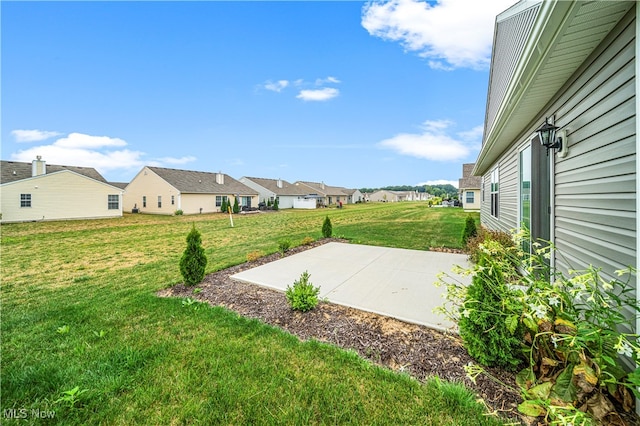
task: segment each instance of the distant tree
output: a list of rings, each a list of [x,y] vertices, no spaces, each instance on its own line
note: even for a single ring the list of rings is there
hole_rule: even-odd
[[[234,213],[236,214],[240,212],[240,208],[238,198],[240,197],[234,197],[233,212]]]
[[[275,198],[273,205],[273,210],[277,210],[276,211],[279,209],[279,203],[278,198]]]
[[[201,235],[193,225],[191,230],[187,236],[187,246],[180,260],[180,271],[186,285],[191,286],[198,284],[203,280],[207,263],[207,260],[203,246],[202,247]]]

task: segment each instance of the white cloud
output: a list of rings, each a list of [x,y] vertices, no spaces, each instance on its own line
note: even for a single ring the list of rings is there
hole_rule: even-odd
[[[287,80],[279,80],[276,82],[268,81],[264,84],[264,88],[271,91],[277,92],[279,93],[289,85],[289,81]]]
[[[458,161],[468,156],[472,150],[477,148],[478,140],[470,137],[472,135],[477,135],[476,126],[473,131],[461,132],[465,136],[461,138],[459,132],[455,137],[448,134],[447,131],[455,123],[445,120],[426,120],[422,126],[422,133],[414,134],[403,133],[382,141],[378,145],[379,147],[393,150],[400,154],[435,161]]]
[[[339,95],[339,90],[335,88],[322,88],[324,89],[308,90],[301,90],[296,97],[305,101],[326,101],[336,97]]]
[[[328,83],[337,84],[342,82],[338,79],[334,77],[330,76],[327,77],[323,79],[316,79],[315,84],[316,86],[320,86]]]
[[[31,130],[14,130],[10,132],[15,138],[17,142],[33,142],[45,140],[57,136],[61,133],[53,131]]]
[[[426,58],[431,68],[448,70],[459,68],[483,69],[489,65],[495,19],[496,15],[514,4],[517,0],[497,0],[481,1],[459,0],[440,0],[433,4],[418,0],[391,0],[384,2],[370,2],[363,7],[361,25],[373,36],[401,43],[406,50],[415,52],[420,56]]]
[[[104,136],[95,136],[78,133],[72,133],[64,137],[58,139],[51,144],[31,147],[11,154],[12,160],[16,161],[31,162],[39,155],[49,164],[92,167],[103,173],[115,170],[128,170],[141,168],[145,165],[161,166],[165,164],[183,164],[188,162],[195,161],[195,157],[187,156],[179,158],[165,157],[146,161],[144,152],[127,149],[113,149],[127,146],[127,142],[121,139]]]

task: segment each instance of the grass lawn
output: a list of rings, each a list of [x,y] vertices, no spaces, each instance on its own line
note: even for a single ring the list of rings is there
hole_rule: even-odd
[[[430,208],[420,203],[348,205],[343,210],[285,211],[269,214],[234,216],[235,227],[231,229],[227,215],[175,216],[127,215],[123,218],[106,220],[4,224],[1,229],[2,322],[1,424],[12,424],[11,417],[26,417],[31,423],[56,424],[351,424],[501,424],[499,420],[487,415],[464,388],[434,380],[422,384],[405,375],[378,368],[353,353],[314,341],[302,342],[282,331],[224,309],[200,304],[187,306],[182,300],[157,298],[155,292],[181,281],[178,265],[192,223],[200,230],[208,259],[207,273],[246,261],[247,253],[258,250],[266,254],[278,251],[278,241],[287,237],[296,246],[307,236],[319,239],[325,214],[332,219],[334,234],[358,243],[418,249],[434,246],[458,247],[466,214],[461,209]]]

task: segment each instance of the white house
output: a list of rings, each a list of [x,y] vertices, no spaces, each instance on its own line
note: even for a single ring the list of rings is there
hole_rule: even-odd
[[[243,177],[238,180],[242,183],[258,192],[258,197],[260,202],[273,202],[278,198],[278,205],[279,209],[296,208],[296,201],[303,199],[309,194],[308,188],[295,185],[288,182],[282,179],[271,179],[251,177]]]
[[[0,180],[1,219],[2,223],[29,221],[109,218],[122,216],[122,189],[109,184],[94,168],[68,166],[48,165],[39,157],[31,163],[1,161]]]

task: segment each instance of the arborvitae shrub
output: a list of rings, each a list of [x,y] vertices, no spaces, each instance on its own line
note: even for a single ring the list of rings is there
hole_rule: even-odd
[[[314,287],[312,283],[309,280],[310,274],[306,271],[302,273],[302,274],[299,280],[294,281],[293,286],[287,286],[286,293],[286,297],[292,309],[306,312],[316,307],[319,301],[318,296],[320,291],[320,287]]]
[[[228,205],[227,200],[226,198],[223,198],[220,209],[221,209],[221,212],[226,213],[227,213],[228,209]]]
[[[322,226],[322,235],[326,238],[330,238],[332,235],[332,225],[330,220],[328,216],[326,216]]]
[[[233,208],[233,213],[237,214],[238,213],[240,212],[240,208],[239,204],[238,199],[236,196],[234,201]]]
[[[507,326],[505,310],[503,304],[504,300],[508,300],[507,294],[511,291],[506,284],[504,275],[499,263],[492,261],[489,255],[481,255],[477,264],[483,268],[474,276],[471,284],[468,288],[464,303],[460,308],[461,313],[459,323],[460,335],[470,355],[484,365],[501,367],[512,370],[518,367],[522,363],[523,333],[521,326],[512,333]]]
[[[180,271],[184,280],[186,285],[192,286],[199,283],[203,280],[207,263],[207,259],[205,253],[201,240],[201,235],[194,224],[186,239],[187,241],[187,246],[180,260]]]
[[[279,208],[279,202],[277,197],[274,201],[273,206],[273,210],[276,210],[276,212]]]
[[[465,225],[462,236],[462,244],[464,248],[470,238],[477,236],[477,230],[476,223],[474,219],[471,215],[468,215],[465,222]]]

